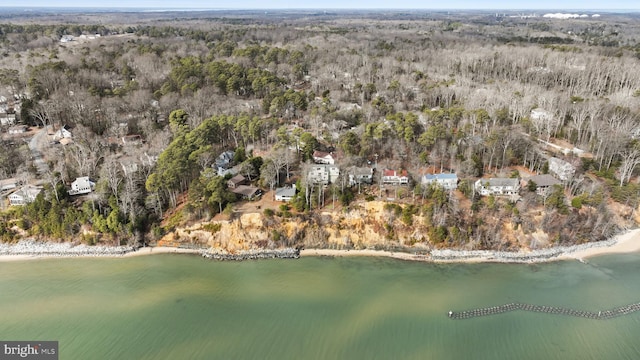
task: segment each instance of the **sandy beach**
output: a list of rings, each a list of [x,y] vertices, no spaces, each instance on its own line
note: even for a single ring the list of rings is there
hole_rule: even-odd
[[[429,256],[427,255],[418,255],[401,252],[394,252],[379,250],[372,250],[368,249],[362,250],[348,250],[326,249],[304,249],[300,251],[300,257],[317,256],[340,257],[356,257],[360,256],[369,257],[386,257],[404,260],[421,261],[430,261]]]
[[[171,253],[180,254],[201,254],[202,250],[181,248],[169,247],[144,247],[135,251],[127,253],[119,257],[134,257],[147,255],[160,254],[167,254]]]
[[[559,260],[576,259],[578,260],[595,256],[620,253],[631,253],[640,251],[640,228],[638,229],[634,229],[618,235],[615,237],[616,241],[614,245],[606,247],[596,247],[565,254],[556,258]]]
[[[417,261],[423,261],[443,263],[455,263],[459,262],[464,263],[499,262],[520,262],[524,263],[533,262],[543,262],[569,260],[577,260],[582,261],[586,258],[602,255],[621,253],[630,253],[640,251],[640,229],[633,229],[614,237],[615,244],[608,246],[597,246],[597,242],[591,247],[573,251],[568,247],[569,250],[557,256],[528,260],[524,258],[535,252],[525,252],[517,253],[523,256],[522,261],[506,261],[506,259],[501,259],[498,252],[488,252],[489,256],[477,256],[463,257],[452,259],[434,259],[427,255],[419,255],[407,253],[372,250],[346,250],[324,249],[305,249],[300,252],[300,256],[328,256],[335,257],[358,256],[370,256],[387,257],[404,260]]]

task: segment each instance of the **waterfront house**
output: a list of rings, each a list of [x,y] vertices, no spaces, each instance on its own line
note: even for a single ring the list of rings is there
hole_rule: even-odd
[[[38,195],[42,190],[42,188],[30,185],[26,185],[21,188],[8,196],[9,201],[10,205],[15,206],[21,206],[25,205],[34,201]]]
[[[482,196],[497,195],[518,195],[520,188],[520,182],[518,178],[491,178],[489,179],[481,179],[477,180],[474,186],[475,190]]]
[[[436,184],[440,186],[446,190],[453,190],[457,189],[458,178],[456,173],[442,173],[438,174],[425,174],[421,180],[421,183],[426,186],[430,186],[432,184]]]
[[[404,185],[409,183],[409,179],[408,172],[405,170],[398,171],[394,170],[387,169],[383,170],[382,179],[381,179],[383,184],[400,185]]]
[[[547,174],[542,174],[544,175],[539,175],[533,176],[526,180],[526,185],[532,182],[535,184],[536,188],[535,192],[539,195],[545,196],[549,193],[553,186],[557,184],[561,184],[561,182],[557,179],[551,175]]]
[[[312,184],[320,184],[327,185],[330,183],[334,183],[338,179],[340,172],[339,168],[335,165],[323,164],[315,164],[310,167],[307,178],[308,182]]]
[[[334,165],[336,161],[335,156],[333,153],[329,153],[315,150],[313,154],[313,159],[315,163],[320,164],[327,164]]]
[[[373,183],[373,172],[374,172],[373,168],[369,168],[365,167],[361,168],[357,167],[352,167],[354,168],[349,169],[348,175],[349,179],[349,185],[352,186],[357,185],[368,184],[369,185]]]
[[[295,184],[290,187],[287,187],[277,188],[275,194],[275,200],[277,201],[288,202],[292,200],[296,193],[296,188]]]
[[[69,195],[79,195],[91,193],[95,188],[95,183],[89,180],[89,177],[81,177],[77,178],[71,185],[71,190],[69,191]]]
[[[567,181],[573,178],[575,173],[576,169],[573,165],[565,161],[555,157],[551,157],[548,161],[549,167],[549,172],[555,175],[559,179],[563,181]]]
[[[227,184],[228,188],[233,189],[234,189],[242,185],[246,184],[246,180],[244,176],[240,175],[236,175],[227,181]]]
[[[260,189],[256,187],[245,185],[240,185],[230,191],[234,192],[233,193],[240,195],[243,199],[249,200],[253,200],[259,197],[262,193],[261,189]]]

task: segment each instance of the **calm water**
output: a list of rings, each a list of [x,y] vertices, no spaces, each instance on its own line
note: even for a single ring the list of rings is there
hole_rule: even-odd
[[[195,256],[158,255],[123,259],[71,259],[0,263],[0,340],[59,340],[61,359],[640,359],[640,313],[604,321],[522,312],[515,312],[489,317],[454,321],[447,318],[447,311],[497,305],[516,301],[597,311],[640,301],[640,254],[594,258],[587,264],[568,262],[538,265],[460,264],[439,265],[373,258],[274,260],[236,263],[207,261]]]

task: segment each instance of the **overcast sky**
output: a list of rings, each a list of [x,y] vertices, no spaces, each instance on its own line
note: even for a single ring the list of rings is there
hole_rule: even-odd
[[[450,0],[446,1],[438,0],[327,0],[318,1],[308,0],[237,0],[233,1],[171,0],[111,0],[107,2],[79,0],[5,0],[0,3],[1,6],[71,7],[101,7],[122,8],[127,7],[150,8],[209,8],[244,9],[320,8],[331,9],[343,8],[356,9],[374,9],[378,8],[387,9],[507,9],[617,9],[640,10],[640,0],[611,0],[607,1],[581,0],[527,0],[523,1],[515,0]]]

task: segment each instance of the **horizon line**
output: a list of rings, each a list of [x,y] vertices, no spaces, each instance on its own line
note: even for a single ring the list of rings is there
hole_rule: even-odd
[[[460,11],[472,11],[476,10],[489,11],[593,11],[631,11],[640,12],[640,8],[539,8],[475,8],[443,8],[411,7],[406,8],[380,7],[363,8],[365,7],[325,7],[302,7],[298,8],[286,7],[258,7],[236,8],[212,7],[179,7],[145,6],[68,6],[47,5],[45,6],[32,5],[0,5],[0,8],[31,9],[137,9],[141,10],[148,9],[158,10],[195,11],[243,11],[286,10],[318,10],[325,11],[329,10],[333,11],[340,10],[368,10],[372,11],[385,10],[396,10],[401,11],[416,10]]]

